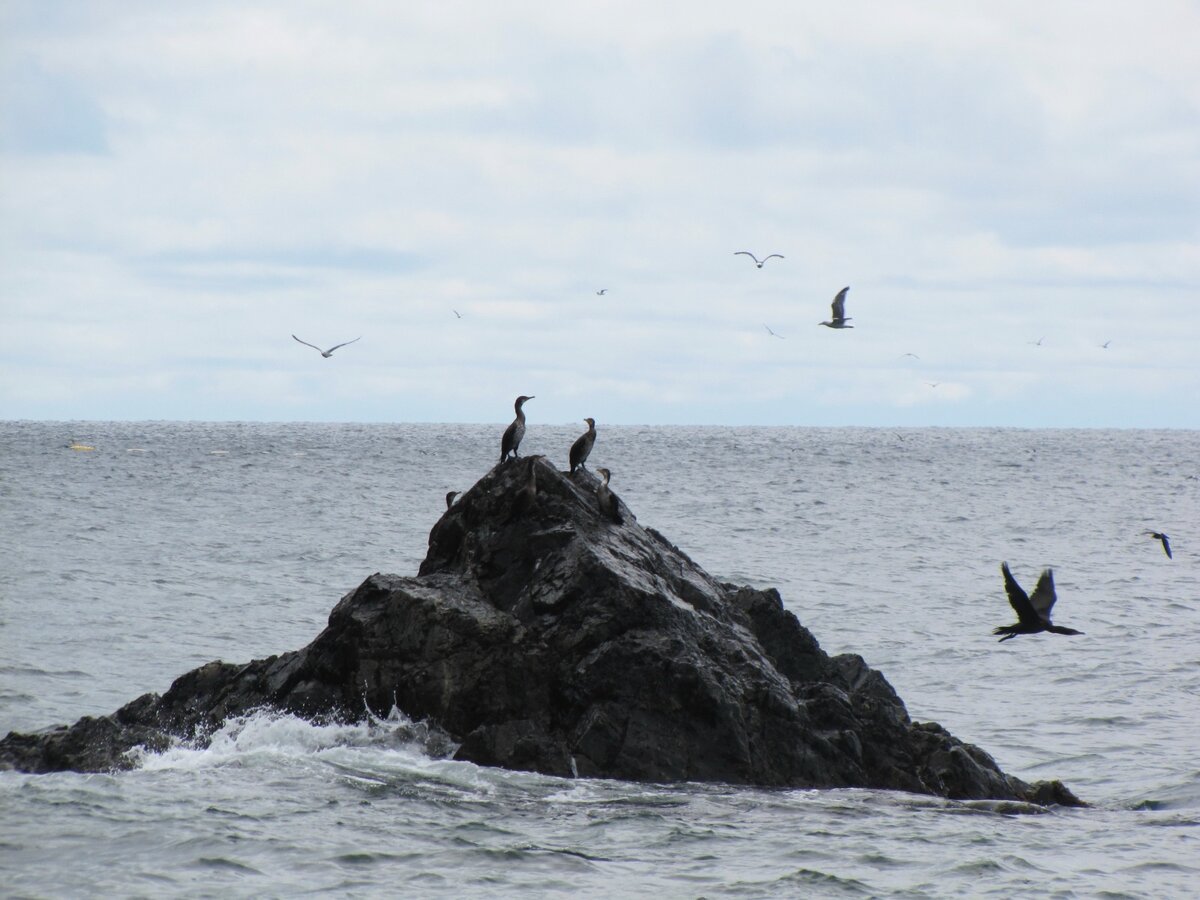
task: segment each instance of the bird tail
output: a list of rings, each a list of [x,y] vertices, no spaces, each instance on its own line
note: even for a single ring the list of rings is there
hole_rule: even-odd
[[[1003,635],[1005,636],[1000,638],[1000,642],[1014,638],[1017,636],[1018,632],[1014,630],[1014,626],[999,626],[992,631],[993,635]]]

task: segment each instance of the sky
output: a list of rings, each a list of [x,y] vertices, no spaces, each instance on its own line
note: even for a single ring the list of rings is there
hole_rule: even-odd
[[[186,4],[5,0],[0,22],[0,419],[508,422],[516,395],[530,394],[529,421],[652,424],[1200,428],[1200,4],[1192,2],[738,2],[413,3],[195,0]],[[847,284],[851,330],[823,328],[834,294]],[[325,347],[361,337],[326,360],[291,336]],[[738,250],[783,254],[760,269]]]

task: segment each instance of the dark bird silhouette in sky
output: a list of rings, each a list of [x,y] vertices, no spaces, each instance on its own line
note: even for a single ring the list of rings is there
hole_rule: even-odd
[[[1112,341],[1111,340],[1107,340],[1101,345],[1100,346],[1101,349],[1108,349]]]
[[[588,430],[574,441],[569,452],[570,471],[573,475],[578,467],[585,467],[585,463],[594,445],[596,437],[595,421],[590,416],[583,420],[588,426]]]
[[[1045,631],[1067,635],[1084,634],[1076,630],[1051,624],[1050,613],[1057,599],[1051,569],[1045,569],[1042,573],[1032,596],[1027,595],[1011,574],[1007,562],[1003,562],[1001,567],[1004,578],[1006,592],[1010,603],[1018,617],[1018,623],[1008,626],[1001,626],[994,629],[993,634],[1002,635],[1000,642],[1011,639],[1021,634],[1033,634]]]
[[[757,268],[762,269],[765,263],[772,258],[785,258],[780,254],[774,253],[768,255],[761,260],[760,260],[752,253],[748,251],[738,251],[733,254],[736,255],[747,255],[753,260]]]
[[[598,296],[602,296],[606,295],[607,291],[607,289],[601,289],[596,291],[596,295]]]
[[[1163,549],[1168,558],[1172,558],[1172,553],[1168,537],[1165,533],[1153,531],[1147,531],[1143,533],[1155,539],[1160,541]]]
[[[451,311],[455,314],[456,318],[461,319],[462,315],[456,310],[451,309],[453,310]]]
[[[516,416],[512,423],[507,427],[502,437],[502,442],[500,462],[504,462],[511,452],[514,458],[519,458],[518,449],[526,430],[526,419],[523,410],[524,403],[535,397],[522,395],[516,398],[514,405]]]
[[[845,316],[845,303],[849,285],[840,290],[836,295],[831,305],[832,312],[831,321],[823,322],[818,323],[818,324],[837,329],[848,328],[854,327],[845,323],[852,320]]]
[[[785,337],[777,333],[767,325],[764,322],[764,327],[769,335],[781,339]]]
[[[1026,342],[1033,346],[1041,346],[1044,339],[1044,337],[1039,337],[1038,341]]]
[[[361,339],[361,336],[352,340],[335,345],[327,350],[321,348],[300,339],[292,333],[292,337],[298,342],[316,350],[325,358],[330,358],[335,350],[353,343]]]

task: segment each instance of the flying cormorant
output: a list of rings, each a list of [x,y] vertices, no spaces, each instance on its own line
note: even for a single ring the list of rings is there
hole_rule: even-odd
[[[573,442],[569,452],[570,473],[574,473],[578,467],[583,467],[594,445],[596,434],[594,419],[588,417],[583,420],[588,424],[588,430]]]
[[[993,634],[1004,635],[999,641],[1008,640],[1020,634],[1032,634],[1046,631],[1067,635],[1078,635],[1083,633],[1074,629],[1053,625],[1050,618],[1050,612],[1057,599],[1051,569],[1045,569],[1042,573],[1032,596],[1027,595],[1011,574],[1007,562],[1003,562],[1001,567],[1009,602],[1017,614],[1019,621],[1015,625],[995,627]]]
[[[1172,558],[1172,552],[1171,550],[1168,536],[1164,533],[1152,531],[1146,531],[1144,533],[1161,542],[1164,551],[1168,558]]]
[[[748,251],[738,251],[733,254],[736,255],[748,255],[755,263],[757,268],[761,269],[770,258],[785,258],[780,254],[774,253],[767,256],[760,260],[752,253]]]
[[[292,333],[293,338],[300,343],[319,351],[324,358],[330,358],[334,351],[342,347],[360,340],[361,336],[352,340],[335,345],[327,350],[322,350],[321,348],[300,339]]]
[[[518,449],[526,430],[526,420],[522,409],[523,404],[534,397],[522,395],[516,398],[514,405],[516,417],[512,423],[505,430],[502,439],[500,462],[504,462],[511,451],[514,458],[519,458]]]
[[[602,514],[617,524],[622,524],[623,520],[616,495],[611,491],[608,485],[611,474],[607,468],[599,468],[595,471],[602,479],[596,490],[598,506]]]
[[[831,306],[832,310],[831,321],[817,323],[834,329],[851,328],[855,327],[845,323],[851,320],[845,316],[845,300],[850,286],[847,286],[840,290],[836,295],[832,302]]]

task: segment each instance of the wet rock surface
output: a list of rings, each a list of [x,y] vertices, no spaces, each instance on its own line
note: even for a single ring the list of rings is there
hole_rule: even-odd
[[[719,583],[653,529],[642,527],[622,503],[620,525],[600,513],[591,472],[562,473],[541,456],[502,463],[464,494],[431,529],[428,554],[416,577],[373,574],[332,609],[327,628],[304,649],[240,665],[214,661],[178,678],[165,694],[140,697],[113,714],[33,734],[10,734],[0,741],[0,765],[29,772],[113,770],[133,766],[132,748],[162,749],[179,738],[200,743],[227,719],[265,706],[311,718],[349,720],[395,705],[413,719],[428,721],[454,739],[457,759],[555,775],[666,782],[689,780],[792,787],[858,787],[894,789],[953,798],[1082,805],[1059,781],[1028,784],[1001,771],[989,755],[931,723],[914,723],[888,681],[856,655],[828,656],[774,592]]]

